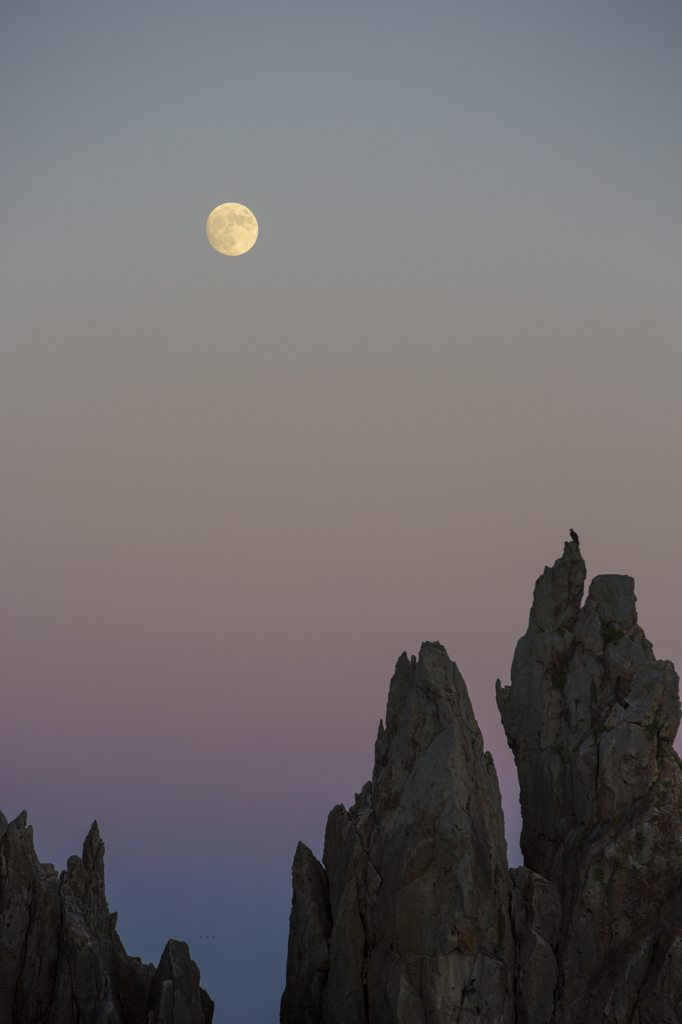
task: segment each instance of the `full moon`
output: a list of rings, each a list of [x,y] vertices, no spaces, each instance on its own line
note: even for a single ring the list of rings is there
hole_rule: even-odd
[[[241,255],[253,247],[258,235],[258,223],[253,213],[246,207],[238,203],[225,203],[215,208],[210,214],[207,220],[206,229],[207,238],[212,246],[219,252],[226,255]]]

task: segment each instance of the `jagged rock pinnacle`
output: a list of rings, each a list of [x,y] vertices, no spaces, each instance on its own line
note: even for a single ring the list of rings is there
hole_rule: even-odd
[[[513,1021],[513,950],[509,912],[510,882],[497,777],[491,756],[486,754],[462,676],[440,643],[424,643],[418,661],[401,655],[390,687],[385,728],[381,723],[376,743],[374,774],[348,811],[340,804],[330,813],[325,839],[324,870],[308,850],[297,852],[286,989],[281,1012],[282,1024],[364,1024],[376,1021],[412,1022],[462,1020],[509,1024]],[[310,921],[320,922],[311,933]]]
[[[637,620],[633,579],[627,576],[596,576],[582,604],[586,571],[574,530],[562,556],[537,579],[527,632],[516,647],[509,686],[496,685],[498,705],[519,772],[525,866],[508,872],[497,777],[490,755],[485,753],[463,679],[440,644],[423,644],[418,662],[401,655],[390,687],[385,724],[378,727],[374,774],[348,811],[339,804],[328,817],[323,866],[301,845],[296,853],[286,990],[282,1001],[281,1024],[581,1024],[671,1024],[682,1019],[682,773],[672,745],[680,719],[678,679],[670,662],[658,660]]]
[[[600,575],[592,581],[584,606],[579,605],[585,566],[577,548],[567,543],[562,557],[537,581],[527,634],[518,643],[512,665],[510,687],[497,687],[498,706],[519,773],[523,826],[521,844],[526,868],[554,887],[552,898],[565,908],[554,947],[556,987],[547,1009],[555,1015],[534,1018],[564,1024],[615,1022],[626,1024],[672,1021],[682,995],[682,975],[676,961],[678,944],[682,955],[682,915],[676,917],[682,873],[682,777],[672,745],[680,721],[679,682],[671,662],[658,660],[637,619],[633,578],[621,575]],[[517,993],[525,991],[517,939]],[[529,928],[519,916],[517,928],[522,946]]]
[[[82,857],[70,856],[66,869],[59,877],[52,864],[40,864],[34,850],[32,828],[26,824],[26,811],[9,824],[0,812],[0,1023],[5,1024],[212,1024],[213,1003],[199,984],[199,973],[186,944],[170,940],[157,969],[127,955],[116,930],[117,914],[110,914],[106,901],[104,877],[104,845],[95,820],[85,840]]]

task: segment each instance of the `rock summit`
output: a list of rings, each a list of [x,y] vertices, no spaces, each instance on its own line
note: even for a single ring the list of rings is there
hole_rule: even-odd
[[[10,823],[0,812],[0,1024],[212,1024],[214,1003],[200,985],[200,974],[185,942],[170,939],[157,968],[127,954],[116,930],[117,914],[109,912],[105,894],[104,869],[104,845],[95,821],[84,843],[82,857],[72,856],[60,876],[52,864],[40,864],[34,849],[33,831],[24,812]]]
[[[680,720],[679,681],[671,662],[658,660],[637,620],[633,578],[616,575],[596,576],[583,603],[586,570],[577,539],[565,543],[563,555],[537,580],[528,629],[516,646],[509,687],[497,684],[497,703],[519,773],[524,866],[509,870],[499,789],[493,758],[486,752],[462,676],[440,643],[423,643],[418,659],[401,655],[390,685],[385,723],[379,723],[373,776],[348,810],[339,804],[328,816],[322,865],[302,843],[295,852],[286,984],[281,1006],[281,1024],[682,1024],[682,769],[672,745]]]

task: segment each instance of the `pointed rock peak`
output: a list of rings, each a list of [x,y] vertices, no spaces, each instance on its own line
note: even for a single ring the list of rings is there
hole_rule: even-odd
[[[152,981],[150,1007],[154,1014],[148,1015],[161,1024],[162,1021],[185,1022],[189,1024],[211,1024],[214,1008],[213,1002],[207,994],[200,986],[200,973],[196,964],[191,958],[188,943],[170,938],[165,948]]]
[[[396,732],[406,704],[413,686],[416,663],[409,660],[407,654],[403,652],[396,663],[394,675],[390,685],[387,706],[385,732],[392,737]]]
[[[300,840],[296,850],[292,871],[295,873],[306,872],[311,870],[316,873],[321,871],[324,875],[324,870],[315,856],[309,848]]]
[[[593,579],[589,589],[588,598],[592,603],[602,625],[616,625],[626,630],[637,624],[636,599],[634,588],[634,579],[626,575],[598,575]]]
[[[17,853],[21,850],[21,855],[24,860],[24,866],[26,870],[30,870],[29,865],[38,865],[33,843],[33,826],[27,826],[27,813],[24,809],[15,819],[8,823],[4,815],[0,816],[0,836],[6,836],[13,850]],[[0,1021],[2,1016],[0,1011]]]
[[[322,996],[329,969],[329,940],[332,928],[329,887],[325,870],[306,845],[299,841],[292,869],[293,892],[287,965],[287,985],[281,1001],[280,1020],[283,1024],[319,1023],[322,1016]]]
[[[423,643],[418,660],[400,656],[390,688],[385,728],[378,731],[374,774],[349,810],[338,804],[330,813],[325,834],[323,870],[302,845],[296,851],[286,990],[282,1001],[281,1024],[422,1024],[426,1021],[484,1021],[488,1024],[512,1024],[513,947],[507,907],[509,892],[504,826],[496,773],[491,758],[486,756],[464,681],[441,643]]]
[[[166,978],[170,978],[182,975],[197,968],[191,958],[188,944],[183,941],[173,939],[169,939],[164,950],[159,963],[158,972],[163,973]]]
[[[301,843],[296,854],[286,987],[280,1024],[420,1024],[449,1021],[491,1024],[677,1020],[682,1002],[682,763],[671,747],[680,720],[679,681],[671,662],[657,660],[637,620],[634,582],[630,576],[597,575],[582,608],[586,571],[574,530],[560,558],[537,579],[527,633],[518,641],[507,688],[496,682],[499,709],[519,773],[524,867],[508,871],[499,788],[492,756],[485,751],[462,677],[440,643],[424,643],[417,660],[401,655],[392,679],[385,722],[378,727],[374,776],[347,812],[340,804],[329,815],[322,868]]]
[[[424,642],[421,647],[418,660],[409,660],[404,652],[399,659],[390,686],[387,705],[385,730],[379,729],[376,746],[376,768],[382,767],[390,746],[407,744],[413,751],[412,761],[422,753],[437,734],[449,725],[457,715],[469,716],[472,712],[466,688],[455,663],[451,661],[444,647],[439,642]]]
[[[586,574],[586,566],[576,542],[565,542],[563,555],[551,567],[546,567],[543,574],[538,579],[535,586],[529,625],[538,629],[552,629],[562,628],[572,630],[578,616],[582,599]]]
[[[26,1024],[37,1021],[83,1021],[171,1024],[211,1024],[214,1005],[199,984],[199,971],[190,959],[187,944],[170,942],[164,955],[165,969],[153,993],[152,988],[156,973],[154,967],[128,955],[116,931],[117,915],[109,913],[104,892],[104,846],[95,821],[84,843],[83,858],[74,855],[68,858],[66,870],[58,875],[52,864],[41,864],[34,853],[32,827],[26,827],[25,811],[2,833],[4,817],[0,811],[0,918],[5,917],[0,946],[0,1024]]]
[[[95,819],[85,840],[83,848],[83,861],[85,868],[92,880],[104,881],[104,858],[105,846],[100,836],[97,822]]]
[[[422,642],[418,659],[414,667],[417,676],[428,677],[434,686],[442,688],[447,692],[452,689],[450,677],[454,664],[450,659],[446,649],[440,642]]]

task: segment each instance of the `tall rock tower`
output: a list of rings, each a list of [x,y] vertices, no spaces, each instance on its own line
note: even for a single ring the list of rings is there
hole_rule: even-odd
[[[385,725],[378,726],[373,777],[348,811],[340,804],[329,814],[322,867],[301,843],[296,855],[286,991],[282,1001],[281,1024],[426,1024],[430,1022],[471,1021],[480,1024],[513,1024],[513,945],[509,913],[510,885],[498,782],[491,755],[486,754],[462,676],[440,643],[424,643],[418,660],[401,655],[390,687]]]
[[[520,877],[540,876],[552,885],[556,924],[552,966],[546,956],[545,974],[556,978],[551,1021],[561,1024],[665,1024],[682,1020],[682,775],[672,744],[680,722],[679,680],[670,661],[658,661],[637,619],[633,578],[606,574],[594,578],[581,608],[585,567],[576,542],[569,542],[562,556],[537,580],[528,630],[517,646],[511,672],[511,686],[497,689],[498,706],[519,773],[523,827],[521,843],[525,866]],[[517,949],[517,984],[523,993],[525,974],[523,955]]]
[[[523,867],[508,870],[498,783],[491,756],[485,752],[462,676],[440,644],[424,643],[418,660],[400,657],[390,688],[385,726],[379,725],[373,777],[348,811],[340,805],[329,814],[322,866],[302,843],[296,852],[286,989],[282,999],[281,1024],[682,1024],[682,769],[672,746],[680,719],[678,679],[671,662],[658,660],[637,621],[633,580],[627,576],[596,576],[583,603],[585,565],[575,539],[537,581],[528,629],[516,648],[509,687],[497,686],[498,707],[518,768],[521,794]]]

